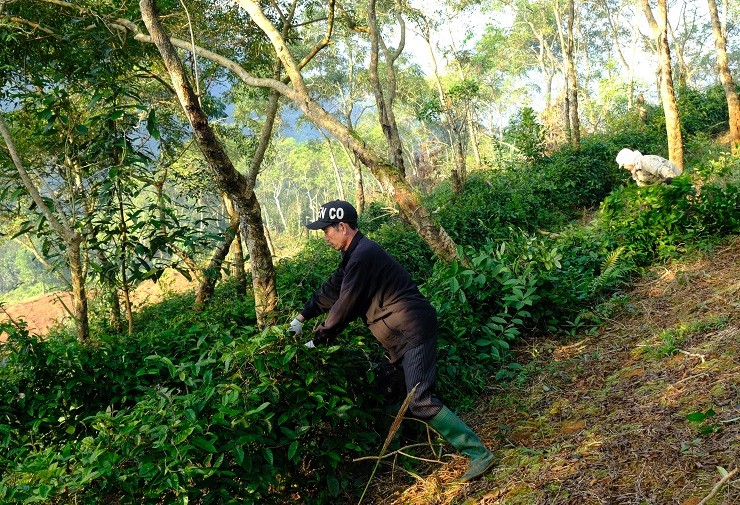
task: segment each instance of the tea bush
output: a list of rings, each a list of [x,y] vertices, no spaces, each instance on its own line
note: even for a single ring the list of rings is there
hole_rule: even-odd
[[[435,213],[435,218],[458,244],[480,248],[487,240],[505,240],[519,230],[530,231],[556,228],[567,222],[573,217],[569,209],[558,208],[552,205],[552,196],[556,190],[551,181],[547,180],[542,173],[530,167],[519,167],[500,171],[480,171],[472,173],[466,181],[463,190],[460,194],[454,194],[449,186],[442,186],[428,197],[429,206]]]
[[[563,333],[574,327],[581,329],[591,323],[580,318],[581,313],[622,284],[629,275],[632,265],[621,253],[622,249],[610,250],[610,245],[594,231],[573,227],[558,235],[539,237],[522,233],[500,243],[489,242],[479,249],[461,248],[460,254],[467,258],[467,263],[456,261],[449,264],[438,264],[433,276],[421,287],[438,310],[441,327],[438,363],[440,391],[455,390],[458,400],[452,404],[462,405],[483,388],[487,377],[499,371],[510,359],[510,347],[522,336],[547,331]]]
[[[353,492],[365,467],[348,463],[354,455],[367,455],[380,445],[372,414],[381,401],[367,386],[374,380],[361,338],[349,343],[350,352],[338,346],[309,350],[284,334],[284,329],[274,328],[258,334],[230,334],[217,326],[196,331],[189,337],[191,352],[177,360],[161,354],[148,355],[136,365],[124,365],[125,359],[111,359],[111,368],[82,365],[84,360],[99,364],[111,357],[108,346],[75,345],[74,341],[49,345],[24,331],[4,325],[11,346],[2,373],[2,442],[0,499],[4,504],[47,500],[80,503],[99,503],[101,499],[129,503],[276,503],[299,499],[322,503]],[[125,398],[109,392],[111,379],[132,385]],[[57,378],[48,388],[35,372],[45,367],[44,379]],[[122,347],[136,352],[136,343],[130,342]]]
[[[175,296],[137,314],[134,336],[107,334],[105,325],[96,326],[95,338],[85,345],[61,332],[42,339],[6,322],[0,328],[9,338],[0,348],[0,503],[12,503],[335,503],[355,501],[369,475],[370,463],[353,463],[355,457],[376,454],[385,435],[376,421],[384,400],[375,389],[375,367],[383,351],[360,323],[352,324],[334,345],[308,350],[302,343],[308,338],[285,335],[286,324],[339,263],[339,254],[312,233],[299,254],[277,263],[280,325],[256,331],[253,299],[238,297],[232,285],[219,286],[210,305],[198,312],[191,311],[193,295]],[[640,124],[619,134],[585,139],[580,152],[566,148],[529,166],[472,173],[460,195],[443,188],[426,197],[430,209],[460,245],[461,262],[433,263],[428,247],[391,212],[379,205],[369,207],[360,228],[404,263],[438,311],[441,329],[438,349],[439,395],[452,408],[469,408],[494,374],[510,378],[523,368],[511,363],[510,347],[523,337],[549,331],[570,336],[598,322],[590,309],[621,286],[639,267],[683,253],[691,244],[740,231],[740,162],[731,157],[698,163],[671,184],[637,188],[612,160],[622,146],[659,153],[661,135]],[[576,208],[596,206],[604,198],[593,225],[571,224]]]
[[[668,185],[664,184],[644,187],[628,186],[620,188],[604,200],[599,212],[599,230],[615,246],[622,246],[638,265],[644,266],[656,261],[662,261],[684,253],[688,243],[709,240],[739,231],[740,197],[740,164],[737,160],[727,159],[697,167],[692,174],[685,174],[675,179]]]

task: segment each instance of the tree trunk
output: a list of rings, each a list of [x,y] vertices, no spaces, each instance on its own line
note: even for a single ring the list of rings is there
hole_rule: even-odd
[[[232,244],[232,252],[233,258],[232,275],[236,278],[237,283],[236,293],[241,296],[246,296],[247,292],[246,260],[244,254],[244,249],[242,245],[242,239],[241,232],[237,231]]]
[[[123,296],[125,312],[128,325],[128,334],[130,337],[133,333],[133,314],[129,283],[127,273],[127,260],[126,255],[128,236],[123,202],[121,192],[120,181],[116,181],[116,194],[118,198],[119,209],[119,217],[121,224],[120,273],[121,273],[121,285]]]
[[[399,25],[400,40],[397,49],[392,52],[388,49],[380,35],[376,17],[376,0],[368,0],[368,24],[370,32],[371,43],[369,73],[369,80],[374,93],[379,115],[380,124],[388,145],[389,160],[401,173],[404,177],[406,176],[403,155],[402,143],[393,108],[397,85],[395,71],[395,62],[402,52],[405,44],[405,23],[401,14],[401,9],[396,10],[396,20]],[[386,86],[385,91],[379,79],[378,64],[381,49],[385,58]]]
[[[717,65],[719,76],[727,99],[729,114],[730,144],[732,154],[736,155],[740,153],[740,102],[738,95],[728,63],[726,34],[722,26],[715,0],[707,0],[710,14],[717,55]]]
[[[567,11],[567,29],[564,33],[560,19],[559,2],[556,1],[554,11],[557,22],[563,56],[563,73],[567,76],[566,83],[567,87],[566,92],[567,96],[566,105],[566,120],[568,124],[566,132],[569,132],[569,141],[574,149],[580,148],[580,121],[578,107],[578,82],[575,69],[574,56],[574,49],[575,43],[573,29],[575,18],[574,0],[568,0]]]
[[[11,158],[20,176],[29,195],[52,228],[66,247],[66,255],[71,277],[71,285],[73,294],[74,314],[78,340],[82,342],[89,340],[89,322],[88,303],[85,286],[86,282],[86,277],[81,246],[83,239],[82,235],[74,230],[61,209],[57,209],[57,214],[53,213],[46,203],[23,165],[9,130],[2,114],[0,112],[0,135],[4,139]]]
[[[260,207],[253,189],[245,177],[236,170],[214,133],[183,70],[181,62],[171,42],[164,32],[154,12],[152,0],[140,0],[140,7],[143,20],[165,63],[179,100],[194,131],[195,137],[207,163],[216,176],[216,181],[220,189],[231,197],[242,220],[242,228],[245,232],[247,247],[250,252],[255,308],[258,326],[263,327],[271,323],[277,305],[276,278],[274,266],[265,240]]]
[[[208,265],[204,270],[203,280],[199,287],[194,304],[194,310],[202,310],[208,302],[214,293],[217,282],[221,275],[221,270],[224,260],[228,254],[232,244],[237,234],[238,224],[238,220],[235,221],[226,231],[224,235],[224,241],[220,247],[215,251]]]
[[[466,116],[467,128],[469,133],[471,146],[473,153],[476,165],[475,166],[476,169],[482,167],[482,159],[479,148],[478,144],[478,140],[477,129],[475,125],[473,114],[472,110],[468,109]]]
[[[245,268],[245,260],[241,234],[239,227],[240,222],[240,218],[236,212],[232,200],[225,194],[223,194],[223,201],[229,216],[230,228],[234,235],[231,245],[231,254],[233,258],[231,273],[237,281],[237,286],[236,291],[238,295],[245,296],[247,292],[247,278]]]
[[[358,212],[362,213],[364,210],[366,205],[365,198],[364,184],[362,172],[362,165],[355,159],[353,163],[353,167],[355,176],[355,198]]]
[[[667,11],[666,0],[658,0],[658,11],[659,17],[657,22],[647,0],[642,0],[642,7],[657,42],[660,65],[660,84],[661,98],[665,115],[669,157],[670,161],[683,170],[684,162],[682,138],[679,113],[672,78],[670,48],[668,43],[667,20]]]
[[[466,171],[464,149],[462,137],[456,125],[456,115],[453,106],[452,101],[444,90],[438,68],[436,57],[431,39],[431,30],[427,21],[420,27],[422,30],[422,38],[424,38],[432,64],[432,71],[444,123],[444,128],[449,140],[449,148],[452,153],[452,163],[451,180],[454,193],[461,193],[466,176]]]
[[[326,136],[326,146],[329,152],[331,162],[336,185],[338,198],[341,200],[346,200],[343,184],[341,176],[341,171],[334,154],[332,144],[329,138]]]
[[[78,340],[83,342],[89,340],[89,322],[88,301],[86,291],[86,278],[83,267],[81,246],[82,240],[82,236],[78,233],[73,233],[66,238],[67,256],[71,274],[74,311]]]

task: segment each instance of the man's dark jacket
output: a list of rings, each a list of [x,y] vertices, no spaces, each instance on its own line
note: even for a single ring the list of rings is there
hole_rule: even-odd
[[[426,298],[422,295],[408,273],[399,262],[380,246],[358,231],[347,250],[343,252],[339,267],[303,307],[301,313],[306,321],[328,311],[327,319],[318,327],[313,339],[316,344],[325,343],[343,331],[351,321],[360,317],[385,349],[391,362],[399,360],[407,350],[437,336],[438,326],[436,311]]]

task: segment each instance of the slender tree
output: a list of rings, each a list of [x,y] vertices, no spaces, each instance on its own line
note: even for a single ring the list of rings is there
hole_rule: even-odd
[[[553,9],[557,23],[563,61],[563,73],[566,78],[566,105],[564,114],[566,125],[566,131],[569,135],[571,144],[577,150],[580,146],[580,125],[578,93],[578,79],[575,68],[575,41],[574,34],[575,12],[575,0],[567,0],[565,12],[566,17],[565,21],[566,25],[564,30],[561,18],[559,0],[556,0]]]
[[[729,66],[727,51],[727,32],[726,25],[720,22],[720,18],[717,6],[715,0],[707,0],[715,43],[717,62],[717,68],[727,101],[729,114],[730,141],[731,151],[734,155],[740,154],[740,101]]]
[[[219,187],[232,198],[239,214],[244,220],[243,224],[247,231],[248,248],[253,252],[251,256],[253,287],[256,305],[255,309],[259,326],[268,325],[277,304],[276,277],[271,255],[264,236],[261,208],[253,189],[248,183],[247,179],[235,169],[229,157],[218,140],[183,69],[182,64],[169,38],[165,33],[157,17],[152,0],[140,0],[140,6],[143,20],[161,54],[179,100],[192,127],[199,146],[204,157],[215,175]],[[248,220],[243,217],[247,215],[253,216]]]
[[[657,45],[659,58],[661,98],[666,121],[669,159],[680,168],[684,168],[683,146],[679,112],[673,84],[670,49],[668,38],[667,6],[666,0],[658,0],[658,18],[654,16],[648,0],[642,0],[643,11],[651,28]]]
[[[75,228],[75,224],[64,213],[61,209],[52,210],[48,204],[49,200],[42,197],[41,193],[27,170],[17,150],[16,145],[2,114],[0,114],[0,134],[3,138],[12,161],[21,179],[26,190],[44,217],[63,242],[67,260],[71,275],[74,310],[74,314],[78,340],[85,341],[89,338],[88,300],[86,286],[86,274],[82,249],[83,235]]]

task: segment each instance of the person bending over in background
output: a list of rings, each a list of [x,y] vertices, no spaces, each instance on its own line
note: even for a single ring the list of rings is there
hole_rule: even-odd
[[[633,151],[625,148],[618,153],[616,160],[620,167],[630,171],[638,186],[643,186],[661,183],[669,184],[673,178],[681,175],[682,170],[673,163],[666,159],[656,155],[643,155],[637,150]]]
[[[313,332],[312,339],[305,344],[309,348],[329,342],[347,327],[356,318],[360,317],[384,348],[390,362],[404,371],[406,394],[417,386],[408,408],[410,415],[426,422],[458,451],[470,458],[466,472],[457,482],[467,482],[484,474],[495,462],[494,456],[471,429],[438,399],[434,392],[436,381],[436,348],[439,329],[436,310],[420,292],[409,274],[398,261],[380,246],[363,235],[357,228],[357,211],[347,201],[335,200],[322,205],[319,211],[318,220],[307,225],[308,230],[323,230],[325,240],[342,255],[340,264],[331,276],[315,293],[291,323],[289,330],[296,334],[301,334],[304,322],[325,313],[327,317]]]

